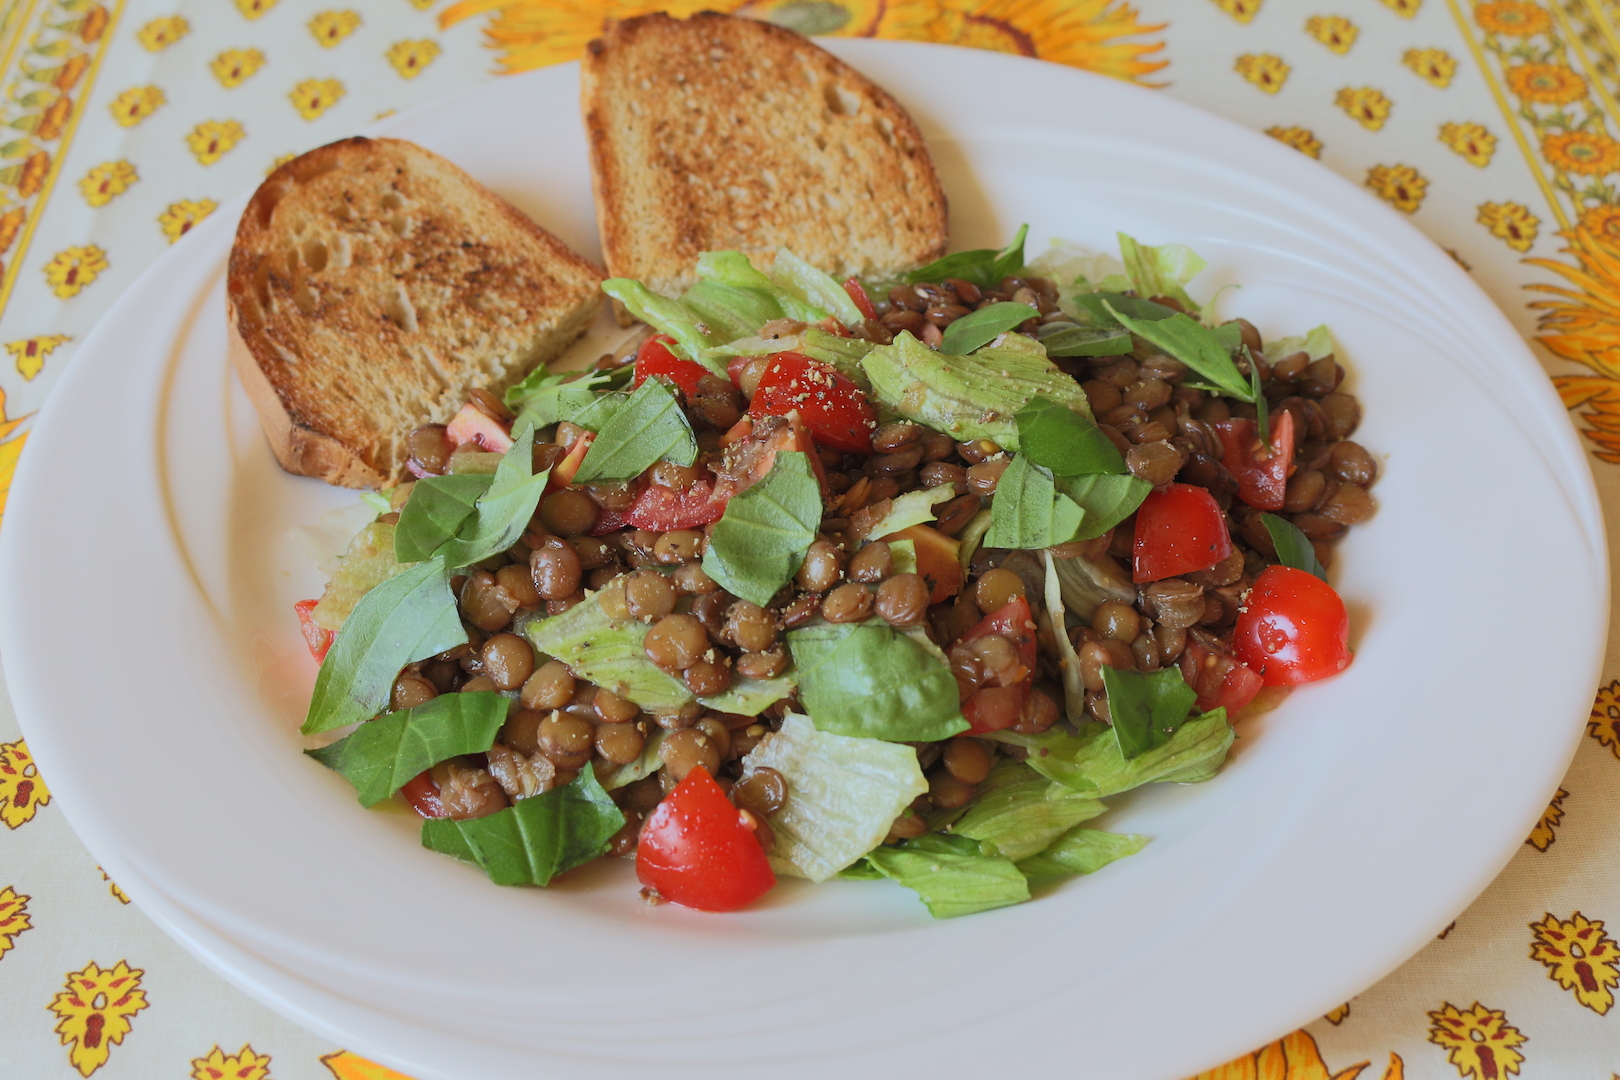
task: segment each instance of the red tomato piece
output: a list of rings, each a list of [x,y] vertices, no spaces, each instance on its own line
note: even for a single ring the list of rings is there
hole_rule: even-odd
[[[1287,480],[1292,470],[1295,445],[1295,426],[1292,412],[1281,412],[1271,426],[1272,449],[1268,453],[1259,442],[1255,420],[1240,418],[1212,424],[1222,441],[1224,452],[1222,463],[1238,482],[1238,497],[1248,505],[1265,511],[1277,511],[1283,507]]]
[[[641,830],[636,859],[638,880],[668,901],[701,910],[719,912],[735,910],[755,901],[775,884],[775,876],[744,811],[738,810],[704,768],[695,767],[655,809]]]
[[[1343,601],[1331,586],[1306,571],[1274,564],[1263,571],[1249,593],[1234,629],[1233,645],[1239,659],[1259,673],[1266,685],[1293,685],[1318,680],[1341,672],[1353,658],[1348,645],[1349,619]]]
[[[750,405],[749,414],[756,417],[772,415],[784,416],[796,410],[817,443],[843,452],[872,453],[871,435],[876,426],[876,411],[855,383],[834,369],[797,353],[785,352],[770,355]]]
[[[430,768],[413,777],[399,791],[415,811],[423,818],[443,818],[447,816],[442,803],[439,790],[432,777]]]
[[[843,288],[866,319],[874,320],[878,319],[878,314],[870,298],[859,279],[853,276],[843,281]]]
[[[828,495],[828,483],[825,471],[809,431],[797,412],[793,411],[782,417],[764,417],[757,425],[753,417],[744,416],[721,437],[721,446],[728,448],[722,476],[716,479],[716,497],[728,500],[764,478],[773,469],[776,454],[783,451],[806,453],[825,500]]]
[[[1134,538],[1134,583],[1144,583],[1210,568],[1231,555],[1233,547],[1222,511],[1207,489],[1193,485],[1176,483],[1161,491],[1150,492],[1137,511]]]
[[[650,335],[638,348],[635,364],[634,386],[638,387],[649,377],[661,377],[674,384],[685,394],[689,396],[695,392],[699,380],[710,372],[699,363],[676,356],[668,347],[675,340],[668,335]]]
[[[323,661],[335,638],[335,632],[320,627],[313,622],[313,611],[319,601],[312,599],[297,602],[294,606],[300,625],[300,630],[313,657],[319,662]]]
[[[1262,678],[1253,669],[1223,653],[1210,651],[1189,637],[1180,662],[1183,679],[1199,694],[1195,705],[1200,712],[1207,712],[1223,706],[1232,715],[1249,704],[1263,686]]]
[[[605,536],[624,528],[627,523],[627,517],[622,513],[607,509],[599,508],[597,520],[587,534],[593,536]]]
[[[628,525],[657,532],[699,528],[720,519],[728,499],[716,494],[710,483],[700,481],[683,490],[677,490],[650,483],[638,496],[635,502],[623,515],[618,526]],[[605,510],[599,517],[594,534],[603,529],[603,523],[608,517],[621,517]]]
[[[1027,601],[1019,596],[987,616],[961,636],[960,643],[968,643],[991,634],[999,634],[1011,640],[1017,648],[1019,661],[1026,673],[1015,685],[980,688],[963,704],[962,713],[971,725],[966,734],[979,735],[1011,726],[1017,720],[1033,684],[1038,662],[1035,622]]]
[[[485,413],[469,402],[452,419],[447,427],[446,436],[456,447],[473,442],[486,452],[504,453],[515,444],[505,426]]]

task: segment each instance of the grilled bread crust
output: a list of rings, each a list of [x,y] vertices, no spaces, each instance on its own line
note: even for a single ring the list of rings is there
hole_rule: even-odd
[[[887,278],[944,254],[947,240],[946,199],[918,126],[894,98],[855,70],[793,31],[755,20],[705,12],[680,21],[660,12],[618,22],[589,45],[582,61],[582,108],[590,149],[598,222],[609,274],[637,278],[659,293],[673,297],[696,280],[692,266],[704,250],[740,250],[767,269],[783,245],[833,275]]]
[[[354,137],[313,150],[277,168],[249,201],[238,228],[226,275],[231,357],[283,469],[352,488],[398,483],[408,456],[407,435],[420,424],[448,421],[475,385],[499,393],[542,361],[553,357],[584,331],[599,308],[601,271],[451,163],[407,141]]]

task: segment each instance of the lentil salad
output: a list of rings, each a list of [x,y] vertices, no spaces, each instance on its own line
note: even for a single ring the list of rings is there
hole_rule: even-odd
[[[410,434],[412,482],[390,491],[321,599],[298,605],[310,647],[323,662],[305,733],[361,727],[311,754],[351,779],[367,806],[398,792],[424,817],[423,844],[480,866],[499,884],[539,883],[602,854],[634,857],[646,895],[712,911],[743,907],[772,886],[776,876],[889,878],[913,889],[937,917],[1028,900],[1031,886],[1098,869],[1147,841],[1085,827],[1109,795],[1152,781],[1198,782],[1216,774],[1234,737],[1229,720],[1263,691],[1332,675],[1349,663],[1345,607],[1324,579],[1336,539],[1371,514],[1376,459],[1351,439],[1360,415],[1326,329],[1269,344],[1243,319],[1208,325],[1184,286],[1205,264],[1185,248],[1121,241],[1123,264],[1058,249],[1026,268],[1022,232],[1005,250],[956,253],[893,284],[839,283],[783,251],[767,277],[737,253],[705,253],[695,288],[673,301],[621,279],[603,287],[648,325],[645,337],[578,376],[538,371],[500,397],[478,390],[454,420]]]

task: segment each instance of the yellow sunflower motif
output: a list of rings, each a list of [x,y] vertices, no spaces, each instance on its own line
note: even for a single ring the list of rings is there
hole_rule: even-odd
[[[1363,1061],[1331,1074],[1313,1036],[1303,1030],[1299,1030],[1250,1054],[1198,1075],[1191,1080],[1356,1080],[1371,1062]],[[1391,1053],[1388,1065],[1383,1074],[1383,1080],[1402,1080],[1405,1065],[1397,1054]]]
[[[327,11],[317,13],[308,24],[308,28],[311,34],[322,47],[329,48],[334,47],[360,26],[362,20],[359,12],[351,10]]]
[[[270,1056],[256,1053],[250,1044],[245,1044],[237,1054],[226,1056],[217,1043],[208,1055],[192,1060],[192,1080],[269,1080]]]
[[[346,90],[343,84],[335,79],[308,79],[297,84],[288,96],[302,118],[309,120],[315,120],[345,95]]]
[[[441,54],[441,47],[431,39],[405,40],[395,43],[385,54],[385,58],[402,78],[413,79],[418,75]]]
[[[1574,993],[1580,1004],[1600,1015],[1606,1014],[1614,1003],[1613,987],[1620,986],[1620,946],[1604,932],[1604,923],[1600,920],[1589,920],[1577,910],[1567,922],[1546,912],[1541,922],[1528,924],[1535,937],[1530,946],[1530,957],[1549,968],[1548,977],[1563,989]]]
[[[109,266],[104,250],[94,245],[70,247],[56,254],[44,267],[44,275],[53,292],[58,298],[67,299],[75,296],[85,287],[94,282]]]
[[[1437,48],[1415,49],[1407,49],[1402,58],[1403,64],[1424,80],[1439,88],[1446,88],[1454,76],[1457,68],[1457,61],[1444,50]]]
[[[190,31],[190,25],[185,18],[178,15],[151,20],[138,31],[136,37],[140,44],[150,52],[157,52],[177,42]]]
[[[210,69],[222,86],[228,89],[234,88],[254,75],[264,65],[266,58],[259,49],[231,49],[221,52],[210,64]]]
[[[1257,15],[1263,0],[1212,0],[1218,8],[1240,23],[1248,23]]]
[[[92,168],[79,182],[79,188],[83,197],[91,207],[101,207],[126,190],[140,178],[133,163],[126,160],[119,160],[103,163]]]
[[[1375,131],[1381,129],[1390,114],[1392,103],[1381,91],[1368,87],[1354,88],[1346,87],[1339,90],[1334,99],[1335,105],[1366,129]]]
[[[110,879],[105,870],[98,866],[97,868],[101,873],[104,881],[108,883],[110,895],[121,903],[126,905],[130,903],[129,898],[117,884]]]
[[[49,804],[51,797],[26,746],[25,740],[7,744],[0,744],[0,819],[11,830],[33,819],[39,807]],[[8,421],[0,427],[0,435],[9,433],[20,421]]]
[[[1464,158],[1469,164],[1482,168],[1488,164],[1493,156],[1497,140],[1484,126],[1477,123],[1448,123],[1441,124],[1438,139],[1447,147]]]
[[[1279,57],[1271,54],[1244,54],[1237,58],[1234,68],[1240,76],[1268,94],[1275,94],[1283,87],[1291,70],[1290,66]]]
[[[1562,171],[1590,176],[1599,176],[1620,170],[1620,143],[1602,132],[1573,131],[1544,135],[1541,145],[1543,155],[1551,166]]]
[[[163,91],[154,85],[129,89],[118,95],[109,106],[114,119],[121,127],[133,127],[166,103],[166,97]]]
[[[1407,165],[1377,165],[1369,168],[1365,183],[1381,198],[1405,213],[1412,213],[1417,210],[1426,195],[1428,182],[1415,168]]]
[[[1386,7],[1404,18],[1413,18],[1421,7],[1422,0],[1382,0]]]
[[[45,359],[59,347],[72,339],[67,335],[42,335],[6,343],[5,348],[12,357],[16,368],[26,381],[31,381],[42,369]]]
[[[1306,21],[1305,28],[1307,33],[1334,53],[1343,55],[1348,52],[1355,42],[1359,32],[1357,27],[1347,19],[1339,16],[1313,16]]]
[[[1427,1040],[1446,1049],[1448,1059],[1463,1077],[1475,1080],[1499,1080],[1503,1077],[1518,1074],[1524,1056],[1515,1049],[1527,1041],[1526,1037],[1507,1023],[1504,1012],[1486,1008],[1476,1001],[1468,1010],[1461,1010],[1447,1002],[1438,1010],[1428,1013],[1432,1022]]]
[[[235,5],[243,16],[250,21],[257,20],[275,6],[278,0],[234,0]]]
[[[1620,760],[1620,680],[1615,680],[1598,691],[1589,719],[1587,729],[1588,735],[1611,750],[1616,758]],[[1620,348],[1620,322],[1613,327],[1615,334],[1615,346]],[[1620,220],[1615,220],[1616,233],[1620,233]],[[1611,238],[1620,242],[1620,234]],[[1586,230],[1586,224],[1583,220],[1582,231]],[[1620,218],[1618,211],[1615,218]]]
[[[235,120],[221,121],[205,121],[197,125],[186,137],[187,145],[199,163],[205,166],[215,163],[245,137],[246,133],[242,124]]]
[[[324,1056],[319,1059],[330,1071],[337,1080],[411,1080],[405,1075],[363,1058],[350,1051],[345,1050]]]
[[[1491,2],[1477,4],[1474,9],[1475,21],[1484,33],[1515,37],[1528,37],[1546,33],[1551,27],[1551,15],[1544,7],[1521,0],[1495,0]]]
[[[1544,853],[1556,842],[1556,831],[1564,815],[1562,807],[1563,800],[1569,795],[1566,789],[1559,788],[1543,815],[1526,840],[1526,844]]]
[[[419,11],[424,11],[432,7],[438,0],[407,0],[413,8]]]
[[[12,887],[7,887],[0,891],[0,959],[14,946],[15,938],[32,927],[26,911],[30,896],[16,893]]]
[[[290,152],[276,157],[265,171],[266,177],[283,165],[297,157],[298,153]]]
[[[1351,1014],[1351,1004],[1347,1002],[1324,1015],[1324,1019],[1336,1026],[1340,1025]]]
[[[1313,133],[1305,128],[1294,126],[1273,126],[1265,130],[1266,134],[1315,159],[1320,159],[1323,145]]]
[[[169,205],[157,219],[163,234],[171,245],[175,243],[193,227],[211,214],[217,205],[212,199],[184,200]]]
[[[1588,91],[1586,79],[1564,64],[1526,63],[1507,68],[1506,79],[1512,92],[1526,102],[1543,105],[1560,105],[1573,103],[1585,97]]]
[[[121,959],[112,969],[102,970],[92,961],[83,970],[67,974],[66,987],[47,1007],[60,1018],[55,1028],[63,1045],[71,1045],[69,1061],[85,1078],[107,1062],[112,1046],[120,1044],[131,1029],[134,1015],[149,1005],[140,987],[143,970],[131,968]]]

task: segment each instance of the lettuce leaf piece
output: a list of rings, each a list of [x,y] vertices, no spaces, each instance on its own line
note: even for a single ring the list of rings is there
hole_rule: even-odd
[[[1039,317],[1039,311],[1030,305],[1011,301],[995,303],[978,309],[951,322],[945,329],[940,347],[941,352],[954,355],[966,355],[988,344],[1001,334],[1016,328],[1029,319]]]
[[[467,641],[450,587],[444,558],[436,558],[407,568],[376,586],[362,597],[344,623],[321,666],[301,732],[306,735],[335,729],[373,718],[387,706],[397,674],[407,664],[447,650]]]
[[[955,679],[942,655],[875,618],[867,622],[813,625],[791,631],[785,635],[799,683],[799,698],[819,730],[844,736],[897,741],[936,741],[967,729],[967,722],[961,717]]]
[[[1058,476],[1053,479],[1056,490],[1071,499],[1086,512],[1074,539],[1079,540],[1093,539],[1113,528],[1136,511],[1152,489],[1152,485],[1127,473],[1113,474],[1094,473],[1077,476]]]
[[[1209,264],[1186,246],[1175,244],[1156,246],[1144,245],[1124,233],[1117,233],[1122,258],[1137,293],[1143,297],[1166,296],[1177,300],[1187,311],[1197,314],[1201,308],[1186,293],[1184,286]]]
[[[1027,269],[1030,274],[1047,278],[1057,284],[1062,292],[1071,291],[1075,288],[1124,290],[1131,287],[1122,262],[1114,256],[1094,251],[1076,242],[1052,237],[1047,250],[1028,263]]]
[[[1123,474],[1127,471],[1124,457],[1091,418],[1037,395],[1014,416],[1019,433],[1020,454],[1034,464],[1047,468],[1056,476],[1075,476],[1085,474]]]
[[[1197,692],[1187,684],[1178,666],[1170,666],[1152,674],[1108,667],[1102,674],[1113,729],[1123,757],[1128,761],[1167,743],[1186,721],[1197,698]]]
[[[846,326],[860,326],[864,320],[864,316],[849,295],[836,280],[804,260],[787,248],[780,248],[777,253],[772,267],[771,276],[777,287],[816,310],[831,316]],[[824,315],[813,318],[796,317],[808,322],[818,322]]]
[[[819,527],[823,509],[820,487],[806,453],[795,451],[777,452],[771,470],[764,478],[730,500],[709,541],[702,562],[703,569],[724,588],[736,595],[764,607],[798,569]]]
[[[1327,578],[1325,569],[1316,557],[1315,550],[1308,538],[1291,522],[1274,514],[1266,513],[1259,516],[1273,542],[1279,563],[1285,566],[1305,571],[1326,582]]]
[[[641,754],[633,761],[598,773],[598,779],[606,791],[612,791],[656,773],[662,764],[658,749],[668,733],[663,728],[655,727],[647,734]]]
[[[1093,873],[1110,863],[1138,852],[1149,842],[1149,837],[1133,834],[1122,834],[1083,828],[1075,828],[1057,839],[1039,854],[1020,860],[1016,865],[1032,884],[1042,884],[1072,875]]]
[[[473,512],[456,533],[435,550],[451,570],[465,567],[511,548],[523,534],[535,512],[549,477],[549,469],[537,474],[532,473],[533,428],[526,428],[502,457],[487,491],[478,499]]]
[[[1104,798],[1155,781],[1193,782],[1211,777],[1218,770],[1235,736],[1222,708],[1189,718],[1168,742],[1133,759],[1124,759],[1114,729],[1104,724],[1083,724],[1078,734],[1059,725],[1040,735],[1029,736],[1003,730],[984,737],[1023,746],[1031,751],[1025,762],[1039,773],[1085,796]]]
[[[675,339],[678,354],[697,361],[719,376],[726,377],[724,365],[706,357],[705,351],[725,343],[725,339],[703,323],[702,317],[682,302],[655,294],[638,280],[614,277],[601,283],[603,292],[620,302],[634,316]]]
[[[363,527],[353,536],[312,613],[312,621],[321,628],[335,632],[340,630],[358,602],[375,587],[406,569],[395,557],[395,525],[374,521]]]
[[[889,510],[866,530],[866,534],[875,538],[887,536],[913,526],[925,524],[936,519],[932,507],[955,497],[954,486],[943,484],[931,488],[914,490],[892,498]]]
[[[754,266],[748,256],[738,251],[716,251],[700,253],[696,269],[699,278],[732,288],[749,290],[768,297],[775,306],[775,313],[748,325],[744,334],[751,334],[771,318],[786,318],[809,323],[817,322],[826,317],[828,312],[786,289]]]
[[[841,337],[813,325],[803,332],[798,351],[812,359],[828,364],[853,381],[865,392],[869,387],[869,382],[861,363],[865,355],[876,347],[876,343],[864,338]]]
[[[414,708],[392,712],[359,726],[351,735],[322,748],[305,750],[306,754],[343,775],[355,787],[359,802],[368,808],[385,799],[423,771],[454,756],[488,752],[508,714],[508,699],[496,692],[444,694]]]
[[[694,312],[711,335],[728,340],[751,334],[767,322],[785,317],[781,305],[770,291],[733,286],[716,281],[701,279],[682,294],[681,303]]]
[[[765,679],[735,677],[727,690],[719,695],[698,699],[705,707],[715,711],[755,717],[778,701],[793,695],[798,687],[795,675],[791,670],[781,676]]]
[[[1107,808],[1105,804],[1056,784],[1021,762],[1005,760],[998,763],[984,782],[965,813],[952,827],[954,834],[977,840],[983,855],[1004,857],[1015,862],[1043,851],[1053,841],[1079,823],[1101,815]]]
[[[534,648],[567,664],[576,674],[648,709],[675,710],[693,698],[683,683],[662,671],[647,658],[642,645],[649,626],[631,618],[621,623],[610,619],[601,606],[603,591],[587,594],[584,600],[564,613],[529,623],[524,630]]]
[[[954,839],[932,834],[896,845],[879,847],[867,855],[867,863],[883,875],[914,891],[935,918],[951,918],[1024,902],[1030,898],[1027,880],[1010,859],[968,852],[962,845],[942,842]]]
[[[579,485],[601,479],[626,480],[636,477],[659,460],[666,460],[678,465],[689,466],[696,460],[697,444],[689,422],[673,393],[658,379],[649,378],[644,381],[602,427],[585,455],[573,482]]]
[[[431,557],[436,550],[455,535],[474,512],[478,501],[490,488],[495,475],[477,473],[425,477],[415,482],[394,531],[394,549],[396,560],[404,563],[422,561]]]
[[[979,511],[958,534],[958,560],[965,573],[969,570],[973,556],[981,545],[992,524],[993,518],[993,511],[987,508]]]
[[[997,483],[991,504],[992,523],[982,542],[989,547],[1028,549],[1042,548],[1069,542],[1080,529],[1084,515],[1082,508],[1071,499],[1057,492],[1050,471],[1031,463],[1021,453],[1014,456]]]
[[[498,885],[546,885],[556,876],[606,853],[612,836],[623,826],[626,820],[594,776],[594,770],[587,768],[571,783],[522,800],[495,814],[470,820],[438,819],[424,821],[420,835],[423,846],[476,864]]]
[[[1337,352],[1336,342],[1327,325],[1319,325],[1303,336],[1289,337],[1275,340],[1266,345],[1263,351],[1268,360],[1274,363],[1288,356],[1304,351],[1312,361],[1322,359]]]
[[[543,362],[519,382],[508,388],[503,395],[503,401],[507,406],[520,414],[519,423],[526,419],[538,430],[549,426],[566,417],[561,405],[561,397],[564,393],[575,394],[588,392],[599,386],[613,384],[615,373],[596,370],[585,372],[551,373]]]
[[[969,281],[983,288],[993,288],[1005,277],[1018,274],[1024,267],[1024,245],[1028,230],[1027,224],[1021,226],[1012,241],[1001,250],[977,249],[949,254],[906,275],[905,282],[913,284],[923,282],[940,282],[947,278],[954,277]]]
[[[1065,600],[1062,594],[1062,582],[1057,567],[1057,561],[1049,548],[1042,552],[1045,564],[1044,601],[1059,656],[1061,680],[1064,693],[1065,715],[1074,723],[1081,723],[1085,717],[1085,692],[1078,656],[1067,631]]]
[[[854,863],[884,840],[893,821],[928,787],[913,748],[872,739],[847,737],[818,730],[807,716],[788,713],[780,731],[766,736],[743,761],[743,778],[764,767],[775,769],[785,777],[791,796],[769,822],[777,842],[771,861],[777,872],[823,882]]]
[[[888,541],[894,574],[917,573],[917,565],[915,541],[910,539]]]
[[[1177,313],[1166,319],[1151,321],[1134,319],[1105,303],[1123,326],[1186,365],[1217,388],[1222,393],[1243,401],[1253,401],[1255,396],[1248,379],[1240,372],[1216,332],[1184,314]]]
[[[1023,338],[1018,348],[984,348],[970,357],[936,353],[905,331],[891,345],[874,347],[861,362],[872,386],[872,396],[887,409],[960,440],[987,438],[1012,451],[1020,447],[1014,415],[1038,395],[1089,417],[1089,404],[1078,383],[1041,354],[1023,351],[1022,341],[1033,351],[1041,348],[1033,339]]]

